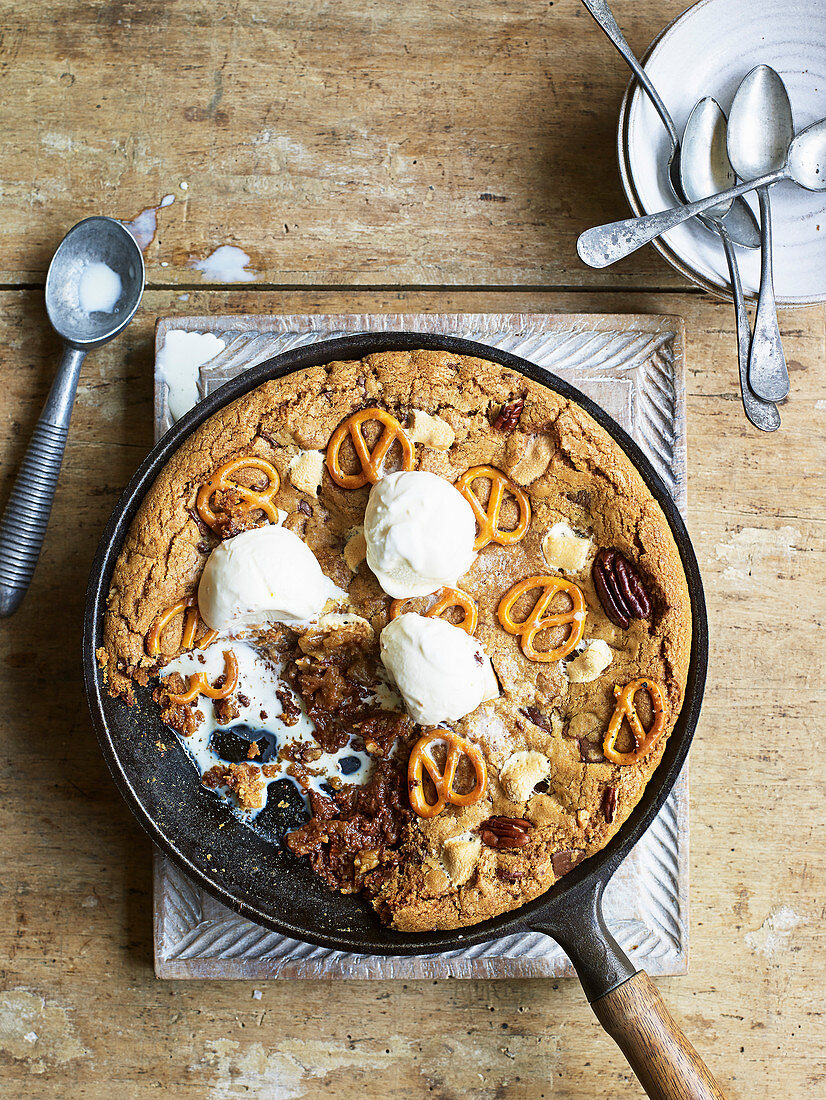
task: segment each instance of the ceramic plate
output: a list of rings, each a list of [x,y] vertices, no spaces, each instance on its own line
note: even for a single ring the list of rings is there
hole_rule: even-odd
[[[696,102],[707,94],[715,97],[727,115],[740,81],[755,66],[764,62],[779,71],[790,95],[796,131],[826,115],[826,4],[820,0],[702,0],[667,27],[650,48],[644,65],[681,133]],[[775,288],[778,304],[801,305],[826,300],[826,195],[808,192],[785,180],[772,189]],[[667,134],[647,97],[633,81],[627,90],[620,116],[618,143],[621,175],[630,204],[636,213],[654,212],[674,205],[666,164],[669,147]],[[730,297],[728,273],[722,246],[717,236],[695,219],[668,233],[654,245],[675,268],[710,291]],[[760,276],[760,251],[737,248],[744,288],[748,297],[756,298]],[[749,201],[755,211],[758,207],[752,195]]]

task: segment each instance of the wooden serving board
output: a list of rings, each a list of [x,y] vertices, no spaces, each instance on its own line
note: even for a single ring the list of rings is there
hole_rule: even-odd
[[[643,448],[684,513],[686,501],[686,467],[684,325],[680,318],[655,315],[524,314],[384,314],[378,315],[240,316],[162,318],[156,328],[156,357],[171,329],[216,334],[226,347],[197,373],[197,389],[202,397],[251,366],[288,349],[344,335],[369,331],[418,331],[460,336],[514,353],[566,379],[603,407]],[[159,978],[265,979],[270,978],[471,978],[573,976],[573,969],[561,949],[548,937],[536,934],[516,935],[466,949],[427,957],[391,958],[346,953],[316,947],[276,934],[236,915],[187,879],[166,856],[156,851],[154,874],[155,971]],[[605,893],[605,917],[610,928],[630,957],[651,974],[672,975],[686,971],[688,944],[688,778],[685,770],[657,818],[614,876]],[[155,371],[155,429],[158,437],[171,425],[166,384]]]

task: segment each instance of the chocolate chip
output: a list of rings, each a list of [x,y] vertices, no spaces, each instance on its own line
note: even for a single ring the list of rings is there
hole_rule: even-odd
[[[313,511],[307,500],[301,499],[298,504],[298,510],[308,516],[313,516]]]
[[[606,822],[610,824],[614,819],[617,802],[617,787],[610,785],[605,788],[602,800],[601,808]]]
[[[553,854],[551,858],[552,865],[555,875],[559,878],[571,871],[582,859],[585,855],[584,851],[571,849],[558,852]]]
[[[579,490],[573,493],[566,493],[567,499],[578,506],[586,509],[590,509],[592,504],[592,495],[590,491],[586,490]]]
[[[205,537],[209,536],[211,533],[209,526],[204,522],[197,510],[193,507],[186,507],[185,510],[194,521],[201,535]]]
[[[582,737],[578,739],[578,744],[581,761],[585,764],[603,762],[605,759],[602,749],[599,745],[589,741],[587,737]]]
[[[533,705],[522,708],[522,712],[533,724],[547,732],[552,732],[551,720]]]

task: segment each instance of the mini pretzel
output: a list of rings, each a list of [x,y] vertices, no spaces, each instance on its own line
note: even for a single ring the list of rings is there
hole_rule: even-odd
[[[475,632],[478,621],[478,607],[475,600],[464,591],[450,587],[443,587],[434,594],[437,598],[435,603],[422,613],[427,617],[442,617],[442,613],[453,607],[460,607],[464,613],[463,619],[456,625],[471,635]],[[410,598],[393,599],[390,606],[390,620],[395,619],[401,614],[403,606],[408,603]]]
[[[467,470],[456,481],[455,486],[469,502],[474,512],[479,528],[474,547],[476,552],[491,542],[503,545],[515,543],[524,537],[531,522],[531,506],[527,494],[504,474],[496,468],[489,466],[476,466]],[[514,497],[519,508],[519,519],[516,527],[508,532],[499,528],[499,517],[506,490]],[[490,479],[491,489],[486,509],[482,508],[481,502],[472,489],[473,482],[480,478]]]
[[[551,662],[564,658],[573,650],[583,637],[586,617],[586,603],[582,592],[574,582],[553,576],[537,575],[518,582],[502,597],[497,610],[499,622],[508,633],[520,636],[520,647],[527,658],[538,662]],[[566,640],[558,647],[545,651],[536,650],[533,639],[543,628],[570,625],[570,631]],[[533,588],[541,588],[542,592],[530,613],[522,623],[515,623],[510,612],[518,599]],[[555,595],[560,592],[566,593],[572,601],[572,607],[568,611],[545,614]]]
[[[189,597],[164,610],[154,621],[145,637],[146,654],[153,657],[160,655],[160,643],[162,634],[168,624],[179,614],[184,615],[181,643],[181,650],[189,650],[195,647],[196,634],[200,618],[195,597]],[[204,649],[211,645],[218,636],[218,631],[207,630],[197,644],[197,648]]]
[[[224,464],[199,488],[196,500],[196,508],[203,521],[213,529],[219,521],[211,506],[212,494],[230,490],[239,495],[246,505],[245,511],[262,510],[273,524],[278,521],[277,509],[272,502],[280,487],[280,477],[278,471],[268,460],[255,456],[241,456]],[[234,477],[243,469],[255,469],[265,474],[268,480],[267,486],[263,489],[254,489],[238,483]]]
[[[193,702],[200,694],[212,699],[225,699],[234,691],[238,681],[238,667],[237,660],[233,652],[224,650],[224,672],[222,677],[223,683],[219,686],[210,685],[204,672],[189,674],[187,689],[183,694],[168,694],[169,701],[174,704],[187,704]]]
[[[459,806],[467,806],[479,801],[484,795],[487,783],[487,769],[484,757],[477,746],[451,730],[445,729],[435,729],[418,740],[411,753],[408,765],[408,777],[410,804],[417,815],[423,818],[431,818],[441,813],[447,803]],[[466,755],[473,765],[475,772],[475,785],[468,794],[459,794],[452,788],[459,759],[462,754]],[[431,745],[438,741],[447,742],[448,751],[443,772],[440,772],[437,764],[428,751]],[[431,804],[426,800],[423,781],[423,770],[427,771],[436,789],[437,801]]]
[[[608,760],[619,765],[633,764],[641,760],[659,739],[665,728],[664,705],[664,697],[661,689],[657,683],[642,677],[629,683],[624,688],[614,687],[617,703],[607,729],[603,745],[603,753]],[[634,700],[637,692],[645,687],[650,695],[653,717],[651,728],[646,733],[636,711]],[[615,747],[624,717],[627,719],[634,739],[635,751],[624,753],[616,751]]]
[[[375,484],[382,478],[384,461],[394,441],[398,440],[402,453],[402,469],[409,472],[414,466],[414,450],[399,421],[385,410],[378,408],[367,408],[355,412],[336,429],[330,439],[327,449],[326,462],[329,473],[335,482],[344,488],[353,489],[361,487],[368,483]],[[340,466],[340,450],[348,434],[351,439],[362,470],[356,474],[346,474]],[[384,426],[380,438],[371,453],[362,434],[362,425],[369,421],[377,421]]]

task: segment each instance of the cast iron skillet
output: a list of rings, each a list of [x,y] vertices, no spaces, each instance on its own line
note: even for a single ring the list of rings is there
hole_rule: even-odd
[[[85,608],[84,642],[85,682],[92,718],[104,755],[124,798],[147,833],[189,876],[227,906],[258,923],[294,938],[345,951],[394,955],[442,952],[532,929],[552,936],[570,957],[599,1019],[620,1045],[651,1097],[721,1097],[703,1064],[674,1023],[644,971],[638,973],[605,926],[601,906],[602,893],[611,875],[657,814],[683,766],[700,711],[708,658],[707,623],[701,575],[685,526],[668,491],[638,447],[618,425],[580,391],[514,355],[463,339],[421,333],[373,333],[352,336],[291,350],[253,368],[221,387],[176,423],[154,447],[127,486],[106,527],[93,564]],[[372,910],[358,899],[332,894],[304,862],[273,841],[292,823],[275,820],[269,840],[242,825],[219,799],[196,783],[191,762],[163,725],[146,689],[140,690],[134,708],[108,696],[94,654],[101,642],[106,599],[115,563],[132,519],[160,471],[185,438],[218,409],[266,381],[309,366],[388,350],[437,349],[491,360],[551,388],[582,406],[628,454],[669,520],[687,577],[693,616],[692,653],[684,705],[662,759],[632,815],[606,848],[574,869],[544,895],[517,910],[462,930],[406,935],[381,926]],[[162,757],[155,746],[160,739],[171,746]]]

